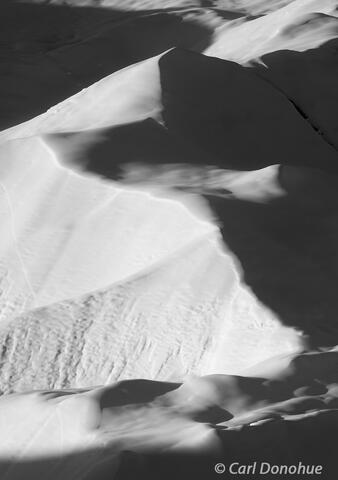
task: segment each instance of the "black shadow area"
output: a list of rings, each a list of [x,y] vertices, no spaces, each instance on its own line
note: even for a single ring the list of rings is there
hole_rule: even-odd
[[[144,120],[114,127],[81,132],[50,134],[45,136],[45,140],[56,152],[60,162],[72,168],[91,173],[113,180],[131,182],[134,176],[135,181],[140,180],[139,173],[145,181],[146,179],[141,171],[142,167],[151,168],[166,168],[170,171],[173,165],[179,165],[186,164],[204,166],[206,159],[205,154],[187,142],[173,134],[167,129],[152,118],[148,118]],[[219,159],[209,156],[208,160],[215,165]]]
[[[338,231],[335,226],[338,212],[336,206],[335,213],[326,213],[325,208],[314,211],[299,204],[299,200],[287,198],[265,204],[217,197],[209,194],[207,199],[213,212],[219,220],[220,228],[226,248],[231,250],[239,260],[243,271],[243,279],[261,302],[275,312],[284,324],[298,329],[308,337],[309,348],[337,345],[337,320],[336,313],[338,306],[336,287],[338,279],[337,248]]]
[[[338,78],[338,37],[323,44],[319,47],[302,52],[287,50],[273,52],[262,57],[263,64],[253,65],[253,71],[276,87],[293,102],[298,111],[306,120],[322,137],[328,143],[338,150],[338,122],[337,118],[338,102],[337,82]],[[337,18],[318,15],[320,20],[325,20],[329,27],[333,21],[338,36]],[[285,32],[288,33],[290,36],[293,32]]]
[[[338,172],[338,155],[299,113],[287,96],[252,71],[233,62],[218,59],[181,49],[173,49],[159,60],[161,78],[163,109],[163,117],[168,130],[203,150],[206,155],[216,155],[225,168],[249,170],[275,164],[308,166]]]

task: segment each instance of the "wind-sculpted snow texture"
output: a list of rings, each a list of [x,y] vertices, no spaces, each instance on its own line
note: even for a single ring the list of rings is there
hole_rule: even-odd
[[[338,357],[337,294],[338,268],[337,1],[291,0],[144,1],[86,0],[79,2],[49,1],[3,2],[0,8],[0,50],[4,72],[0,72],[1,125],[0,140],[0,408],[0,479],[98,480],[140,478],[219,478],[213,465],[224,463],[223,478],[234,478],[227,469],[231,463],[312,464],[324,466],[320,479],[333,480],[336,470],[335,445],[330,439],[338,430]]]

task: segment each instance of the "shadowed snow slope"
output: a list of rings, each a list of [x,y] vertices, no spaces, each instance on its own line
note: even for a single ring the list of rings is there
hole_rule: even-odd
[[[338,72],[337,52],[338,44],[337,40],[332,40],[317,49],[309,50],[301,54],[293,51],[285,51],[277,53],[273,53],[263,56],[263,61],[267,68],[260,66],[255,70],[286,94],[302,112],[304,117],[321,133],[327,142],[338,148],[338,123],[337,119],[338,95],[335,85]],[[338,34],[338,19],[334,18],[335,28]]]
[[[225,61],[182,50],[174,49],[159,60],[163,98],[163,118],[168,129],[184,139],[203,149],[206,155],[211,154],[224,166],[232,168],[252,169],[276,163],[317,167],[337,171],[337,152],[324,141],[299,114],[289,100],[271,85],[257,76],[251,71],[233,62]]]
[[[1,124],[5,129],[0,134],[0,339],[0,449],[0,479],[102,480],[140,478],[217,478],[214,464],[225,463],[223,478],[233,478],[228,470],[231,463],[267,462],[289,465],[303,463],[324,465],[321,479],[334,480],[335,446],[328,436],[337,434],[338,256],[337,131],[336,0],[282,0],[166,1],[127,1],[123,12],[115,0],[69,2],[3,2],[0,41],[6,74],[0,74]]]

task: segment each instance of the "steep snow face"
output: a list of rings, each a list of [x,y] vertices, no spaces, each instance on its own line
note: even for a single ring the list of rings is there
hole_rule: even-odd
[[[158,56],[131,66],[117,72],[105,78],[61,103],[39,116],[18,126],[13,127],[0,133],[0,143],[4,142],[10,139],[20,138],[56,132],[72,132],[117,125],[145,119],[152,116],[157,117],[161,110],[161,94],[158,63]]]

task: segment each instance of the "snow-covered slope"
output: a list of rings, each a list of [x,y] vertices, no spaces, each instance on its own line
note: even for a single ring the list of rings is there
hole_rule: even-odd
[[[242,63],[253,61],[266,54],[283,50],[305,51],[318,46],[337,36],[336,10],[337,4],[335,0],[295,0],[290,2],[285,6],[270,13],[250,21],[236,21],[219,28],[214,42],[206,49],[205,54]],[[266,5],[271,2],[265,2]]]
[[[5,108],[4,125],[30,119],[0,132],[0,392],[0,476],[7,480],[33,478],[103,480],[107,478],[215,478],[214,463],[265,461],[294,464],[300,461],[325,465],[322,478],[333,480],[334,451],[328,435],[337,432],[337,327],[338,231],[336,88],[336,0],[168,2],[159,9],[155,1],[127,2],[124,13],[113,0],[79,2],[76,9],[73,2],[3,2],[8,28],[2,32],[5,66],[10,52],[6,36],[16,16],[22,28],[14,38],[12,75],[0,75]],[[50,32],[37,20],[50,18]],[[126,48],[120,59],[114,41]],[[45,113],[32,117],[54,103]],[[150,40],[152,28],[157,40]]]
[[[4,312],[2,317],[8,320],[10,312],[17,314],[28,308],[33,308],[89,292],[121,280],[139,272],[215,229],[210,223],[199,221],[178,201],[167,199],[156,199],[149,193],[125,188],[94,177],[82,176],[60,165],[53,152],[40,136],[3,144],[1,170],[2,224],[4,228],[4,234],[1,239],[1,252],[4,284],[2,294]]]

